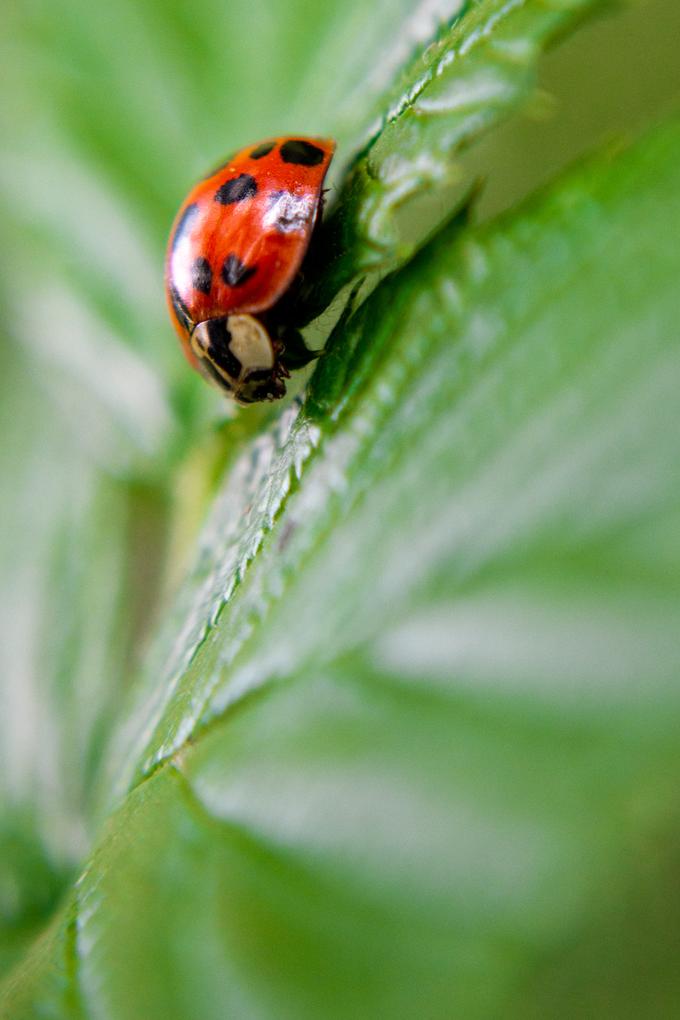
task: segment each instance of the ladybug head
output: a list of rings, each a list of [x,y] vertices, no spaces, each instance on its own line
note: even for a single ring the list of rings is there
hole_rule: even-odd
[[[278,362],[276,348],[263,324],[252,315],[238,314],[204,321],[196,325],[191,335],[191,347],[198,360],[199,366],[207,377],[241,404],[248,404],[265,400],[275,400],[285,396],[285,386],[281,379],[281,369]]]

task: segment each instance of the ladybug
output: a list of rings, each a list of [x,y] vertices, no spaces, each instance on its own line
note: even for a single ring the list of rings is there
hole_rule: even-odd
[[[282,398],[291,367],[299,367],[318,355],[307,349],[298,331],[291,326],[291,310],[300,273],[322,205],[322,184],[336,146],[332,140],[296,136],[275,138],[242,149],[195,186],[184,201],[172,227],[166,259],[165,280],[168,305],[188,361],[206,377],[241,404]]]

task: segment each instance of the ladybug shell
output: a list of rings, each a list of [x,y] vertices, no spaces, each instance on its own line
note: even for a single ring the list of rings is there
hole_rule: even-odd
[[[166,263],[166,293],[172,317],[189,361],[196,367],[196,360],[188,340],[196,323],[229,315],[261,313],[273,307],[295,279],[308,246],[319,208],[322,184],[335,148],[333,140],[302,137],[282,137],[244,148],[193,188],[179,210],[171,232]]]

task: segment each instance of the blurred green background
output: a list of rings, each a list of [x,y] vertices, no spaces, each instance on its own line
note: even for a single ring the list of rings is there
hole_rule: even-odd
[[[238,464],[256,463],[268,436],[274,451],[266,467],[286,498],[292,483],[285,471],[319,440],[298,436],[290,447],[285,409],[257,409],[249,417],[230,408],[186,368],[165,311],[162,291],[162,261],[169,226],[186,189],[227,152],[275,133],[331,134],[339,142],[328,198],[342,209],[344,172],[395,116],[395,100],[407,95],[427,63],[431,40],[460,12],[497,8],[499,22],[506,4],[457,3],[456,0],[20,1],[0,11],[0,56],[4,74],[1,113],[0,198],[4,243],[0,254],[0,966],[5,972],[18,963],[62,902],[73,925],[69,889],[133,775],[151,775],[168,747],[174,752],[199,718],[207,725],[224,710],[232,694],[195,707],[183,685],[191,669],[206,686],[220,673],[237,625],[218,616],[243,580],[246,555],[231,555],[229,517],[248,516],[260,485]],[[519,203],[579,157],[604,144],[612,153],[677,109],[680,97],[680,8],[672,0],[593,5],[595,15],[538,63],[537,86],[513,116],[499,117],[456,157],[456,173],[438,185],[425,177],[400,226],[414,246],[460,202],[461,185],[482,184],[472,218],[485,227],[498,219],[511,225]],[[412,981],[424,988],[422,1017],[452,1015],[444,975],[451,915],[434,907],[440,891],[434,878],[425,904],[422,890],[414,879],[413,900],[423,930],[406,932],[400,913],[387,918],[373,913],[371,893],[356,907],[353,897],[355,855],[361,863],[362,834],[347,838],[331,879],[324,872],[306,904],[314,919],[285,911],[289,901],[303,902],[306,877],[297,872],[294,855],[266,870],[269,846],[258,845],[245,885],[238,885],[242,911],[253,911],[250,949],[234,964],[234,986],[241,988],[229,1005],[236,1016],[376,1015],[381,1001],[385,1016],[410,1015],[399,996],[404,960],[412,959]],[[625,994],[611,1007],[611,988],[599,973],[617,974],[602,947],[618,917],[636,933],[641,945],[630,953],[643,958],[677,878],[677,753],[664,729],[661,755],[629,800],[623,798],[633,845],[638,838],[643,851],[629,850],[634,876],[620,872],[605,894],[590,871],[573,860],[600,852],[605,859],[617,825],[610,819],[608,832],[598,832],[599,803],[590,804],[584,831],[597,834],[594,847],[586,841],[564,856],[597,905],[587,936],[548,921],[549,908],[537,911],[532,936],[539,942],[543,925],[552,949],[564,944],[569,963],[560,971],[552,957],[527,993],[525,981],[536,961],[517,934],[523,924],[492,934],[460,935],[475,911],[463,905],[455,950],[465,958],[460,974],[494,975],[487,1000],[475,991],[459,1016],[557,1015],[555,1002],[568,1000],[564,1015],[625,1015]],[[433,778],[447,761],[453,730],[438,722],[436,706],[409,695],[413,702],[386,706],[378,685],[361,720],[354,719],[354,707],[322,697],[309,731],[304,728],[304,696],[297,703],[294,688],[284,687],[265,704],[256,734],[229,733],[208,738],[220,744],[216,755],[226,757],[225,776],[240,758],[261,763],[271,742],[309,749],[308,772],[300,761],[302,786],[307,783],[312,830],[316,797],[350,801],[352,741],[363,739],[376,750],[372,769],[406,826],[427,825]],[[572,608],[579,603],[578,565],[597,561],[605,580],[611,571],[609,595],[613,607],[625,573],[632,586],[648,582],[655,556],[664,561],[654,603],[643,600],[650,619],[644,637],[651,649],[656,634],[661,652],[651,673],[672,673],[676,663],[677,486],[670,459],[677,418],[657,425],[668,444],[658,444],[630,412],[639,434],[639,464],[649,464],[656,445],[658,476],[668,479],[668,494],[638,511],[642,523],[634,541],[625,541],[611,511],[617,500],[601,494],[604,521],[611,520],[598,539],[590,536],[565,564],[555,552],[519,566],[504,598],[512,601],[515,583],[559,588],[562,603],[547,625],[547,638],[558,645],[569,663],[564,687],[578,686],[576,676],[591,676],[568,639]],[[569,752],[580,747],[583,783],[595,783],[603,761],[614,760],[619,779],[623,755],[620,734],[603,726],[597,711],[564,729],[502,701],[491,721],[458,690],[447,710],[461,731],[454,740],[472,789],[485,786],[484,768],[474,771],[474,755],[485,756],[470,734],[477,726],[492,745],[495,732],[502,744],[509,730],[520,746],[519,733],[533,746],[538,803],[555,792],[540,788],[540,770],[564,769],[564,787],[579,786]],[[271,878],[281,914],[305,930],[305,939],[293,940],[291,970],[307,971],[306,958],[321,969],[286,1014],[277,1010],[275,978],[255,1009],[250,984],[267,987],[268,969],[258,970],[252,959],[266,958],[273,922],[259,918],[255,890]],[[203,847],[186,861],[173,841],[175,807],[149,793],[151,822],[145,823],[150,842],[157,831],[160,846],[151,846],[152,858],[167,860],[165,881],[192,888],[193,874],[210,858],[219,876],[240,860],[241,845],[226,854]],[[567,194],[578,214],[572,240],[567,216],[548,252],[535,251],[536,269],[549,262],[557,274],[566,249],[588,244],[589,194],[599,194],[597,173]],[[183,908],[168,923],[174,935],[159,952],[159,984],[167,980],[174,952],[182,1002],[199,1001],[200,970],[181,969],[192,925]],[[666,961],[655,944],[648,985],[659,990],[658,1002],[647,993],[650,1016],[675,1016],[677,982],[666,982],[679,925],[668,922]],[[105,859],[101,874],[113,875],[114,890],[107,895],[122,902],[131,889],[132,908],[166,918],[166,903],[152,894],[144,901],[145,876],[138,887],[124,872],[129,863],[107,864],[107,854],[120,853],[118,842],[97,851]],[[372,545],[354,537],[351,529],[318,570],[351,556],[365,555],[365,571],[347,583],[350,604],[362,605],[357,591],[368,592],[375,576]],[[399,285],[416,301],[439,273],[447,278],[434,254],[375,304],[376,337]],[[398,510],[376,482],[375,520],[385,521],[373,539],[386,558],[405,539]],[[71,986],[50,1015],[87,1016],[98,1001],[104,1016],[128,1015],[91,984],[76,995]],[[319,920],[326,902],[336,909],[345,937],[333,949],[347,954],[325,970],[313,954],[315,924],[322,943],[327,931]],[[296,594],[292,579],[306,562],[302,553],[281,569],[281,589],[303,615],[325,605],[317,575],[310,575],[308,600]],[[630,202],[620,220],[640,231],[627,263],[622,239],[601,224],[603,244],[621,251],[621,275],[654,244]],[[336,394],[333,362],[314,390],[308,425],[330,436],[335,420],[328,394]],[[337,740],[344,757],[342,784],[322,790],[324,763],[314,756]],[[413,743],[412,801],[391,787],[400,747]],[[208,662],[184,661],[178,690],[181,696],[167,710],[162,688],[186,649],[198,647]],[[344,672],[362,678],[375,668],[354,664],[352,647],[339,651],[328,686],[342,689]],[[115,946],[98,962],[103,971],[131,966],[123,947],[131,931],[112,922]],[[526,374],[537,382],[524,407],[551,420],[541,382],[540,349]],[[200,955],[207,974],[218,968],[230,969],[217,935],[203,943]],[[326,637],[331,646],[344,627],[361,629],[340,596]],[[563,358],[570,374],[567,343],[558,334],[573,313],[566,305],[555,319],[555,362]],[[650,732],[669,709],[665,701],[646,708],[655,725],[632,739],[644,761]],[[493,598],[486,617],[472,610],[470,626],[510,627]],[[530,45],[532,2],[525,5],[527,45],[502,59],[534,64]],[[590,390],[577,371],[569,378],[576,399],[583,399],[582,419],[589,423]],[[384,938],[387,948],[376,964],[394,989],[393,999],[372,974],[369,958]],[[335,509],[326,490],[328,516],[322,534],[340,534],[344,511]],[[257,540],[278,522],[280,502],[262,509]],[[611,300],[611,321],[624,318],[630,279]],[[129,1004],[129,1015],[157,1016],[162,994],[150,991],[145,1011]],[[385,429],[399,456],[407,449],[408,426]],[[595,988],[585,1013],[574,990],[582,976]],[[210,889],[196,884],[196,896],[205,917],[212,913]],[[583,320],[582,334],[596,343],[598,311]],[[515,625],[530,632],[537,619],[525,605]],[[326,339],[337,312],[321,316],[315,335]],[[297,681],[312,668],[307,661],[279,672]],[[472,821],[466,853],[477,839],[486,848],[488,836]],[[480,306],[492,308],[495,293],[468,289]],[[452,338],[472,336],[474,322],[449,326]],[[518,278],[528,271],[520,264],[524,241],[513,234]],[[659,336],[672,320],[670,298],[657,322]],[[463,278],[467,255],[451,263],[451,279]],[[295,633],[295,622],[274,622],[270,633]],[[512,261],[497,289],[512,294]],[[393,747],[376,720],[381,711],[395,736]],[[399,851],[390,863],[400,882],[407,882],[409,869],[399,870]],[[145,980],[143,952],[130,1003]],[[433,428],[448,434],[433,397]],[[289,803],[305,805],[305,795],[294,784]],[[593,403],[605,407],[607,395],[593,384]],[[490,492],[503,492],[503,478],[491,474]],[[651,353],[654,321],[639,348]],[[436,493],[434,475],[422,479],[423,492]],[[266,805],[272,783],[254,786]],[[569,915],[569,899],[557,899],[554,910]],[[558,304],[546,271],[543,293]],[[215,651],[201,641],[216,626]],[[651,162],[638,177],[654,186]],[[429,577],[434,592],[454,581]],[[385,619],[378,617],[373,638],[381,641]],[[366,323],[353,327],[369,348]],[[389,379],[389,357],[374,371]],[[643,470],[630,485],[652,484]],[[452,480],[464,475],[460,465],[449,464]],[[439,849],[460,830],[444,830]],[[270,577],[280,562],[265,541],[265,554],[274,556]],[[318,1013],[324,986],[331,1005]],[[239,551],[256,539],[238,534]],[[516,766],[518,787],[526,789],[527,778]],[[448,121],[442,116],[434,129],[444,136]],[[222,601],[210,601],[203,591],[220,591]],[[321,810],[319,834],[332,823]],[[533,295],[533,276],[526,276],[527,301]],[[625,631],[638,610],[624,611]],[[348,477],[360,478],[363,467],[348,468]],[[345,996],[357,965],[354,995]],[[243,610],[247,630],[257,615]],[[285,930],[276,951],[285,957]],[[601,672],[617,683],[617,668]],[[508,757],[499,754],[498,769],[508,767]],[[521,537],[510,553],[521,558]],[[524,327],[524,318],[513,324],[517,337]],[[586,291],[583,306],[598,304]],[[243,663],[229,677],[248,673]],[[545,8],[568,9],[569,0]],[[626,472],[616,476],[617,485],[625,486]],[[499,320],[510,305],[499,302]],[[490,241],[489,264],[498,253]],[[650,202],[651,216],[664,204]]]

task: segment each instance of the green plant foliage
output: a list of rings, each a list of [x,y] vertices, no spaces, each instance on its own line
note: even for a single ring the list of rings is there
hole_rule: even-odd
[[[243,26],[253,13],[249,4],[203,1],[199,18],[189,1],[119,0],[105,5],[36,1],[2,8],[2,66],[12,101],[0,105],[0,192],[7,257],[0,262],[6,341],[2,380],[4,521],[0,555],[9,605],[3,648],[0,799],[8,819],[30,817],[34,850],[56,874],[69,874],[88,843],[101,752],[155,605],[162,576],[178,570],[164,546],[167,532],[191,534],[210,486],[198,467],[175,479],[187,444],[202,444],[216,414],[224,409],[186,369],[165,317],[160,268],[166,232],[178,201],[192,178],[244,140],[288,129],[336,135],[341,159],[376,135],[376,122],[388,107],[403,106],[439,54],[464,6],[459,0],[441,0],[416,7],[405,1],[374,4],[278,0],[259,13],[258,32],[245,40]],[[7,915],[23,929],[23,900],[11,894]],[[540,46],[527,47],[520,77],[528,80]],[[234,449],[248,428],[237,423],[225,442]],[[482,8],[465,16],[470,33],[478,29]],[[178,498],[177,485],[192,486],[192,498]],[[507,88],[506,109],[520,92]],[[420,56],[438,31],[441,42]],[[262,420],[254,412],[250,432]]]
[[[468,3],[424,53],[418,53],[393,90],[384,98],[379,127],[351,169],[326,226],[324,276],[320,284],[320,308],[337,289],[363,272],[406,260],[424,235],[419,216],[406,233],[400,232],[397,211],[405,215],[411,202],[434,188],[459,187],[449,198],[449,203],[463,203],[471,185],[454,157],[526,99],[535,85],[537,59],[547,46],[591,11],[601,6],[599,0],[490,0],[484,3]]]
[[[463,234],[446,229],[338,331],[330,358],[250,494],[262,547],[180,678],[144,755],[146,774],[113,817],[75,892],[74,974],[84,1015],[127,1016],[414,1016],[574,1015],[563,989],[583,941],[601,956],[594,974],[580,972],[579,1000],[590,1014],[605,996],[610,1016],[631,1015],[678,995],[676,968],[648,969],[646,956],[677,936],[677,918],[654,883],[667,881],[676,839],[679,618],[678,467],[680,358],[677,344],[680,205],[680,125],[671,125],[625,154],[611,152],[495,227]],[[303,452],[308,461],[274,522],[268,497]],[[225,484],[222,533],[234,528],[228,493],[246,492],[240,461]],[[246,557],[247,528],[229,542]],[[641,926],[651,943],[635,942]],[[220,548],[212,572],[226,562]]]
[[[5,87],[0,108],[0,206],[3,224],[0,414],[0,560],[3,621],[0,648],[0,846],[7,848],[0,865],[0,970],[9,965],[48,916],[90,843],[103,748],[133,676],[139,650],[156,610],[164,575],[173,574],[186,551],[175,538],[182,529],[191,539],[211,485],[201,470],[180,468],[187,445],[206,448],[224,403],[187,370],[165,312],[162,290],[163,248],[174,211],[191,181],[227,151],[256,138],[286,130],[336,134],[348,148],[364,133],[368,102],[386,89],[406,58],[457,10],[458,0],[440,0],[414,13],[410,0],[348,1],[269,0],[265,5],[207,0],[117,0],[20,3],[0,4],[0,49]]]
[[[680,126],[673,118],[635,143],[618,141],[494,222],[474,227],[466,213],[479,173],[504,173],[503,160],[463,165],[464,151],[534,97],[539,56],[601,3],[596,0],[385,0],[236,2],[35,0],[2,9],[1,55],[11,101],[1,105],[0,204],[3,212],[0,493],[3,629],[0,638],[0,962],[0,1017],[27,1018],[410,1017],[674,1016],[677,1012],[678,731],[680,644],[679,312]],[[370,280],[312,325],[328,349],[301,395],[286,405],[235,415],[184,366],[162,309],[161,268],[167,227],[188,183],[233,147],[283,130],[336,136],[339,141],[320,256],[307,276],[306,319],[355,278]],[[649,32],[673,32],[657,0],[646,0],[626,37],[654,54]],[[604,44],[579,87],[598,103]],[[189,574],[169,598],[208,507]],[[654,101],[631,124],[659,117]],[[559,143],[546,177],[570,149]]]

